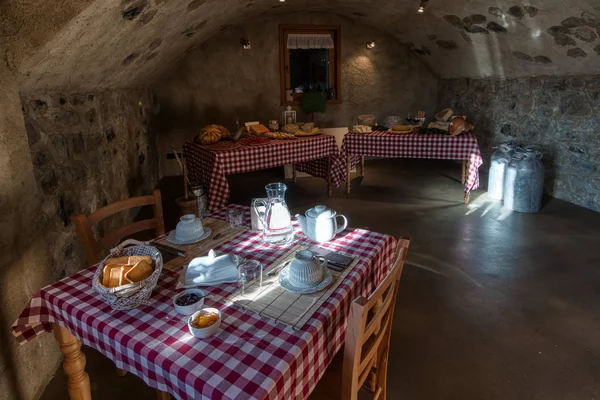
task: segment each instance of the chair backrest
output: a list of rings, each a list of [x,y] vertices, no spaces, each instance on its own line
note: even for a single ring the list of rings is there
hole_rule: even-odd
[[[102,260],[101,253],[109,250],[117,245],[121,239],[132,234],[146,230],[155,229],[157,237],[165,233],[160,190],[154,189],[152,195],[133,197],[115,202],[97,210],[88,216],[81,214],[72,217],[79,238],[84,248],[86,254],[87,260],[90,265],[96,264]],[[128,225],[121,227],[110,232],[96,242],[92,229],[93,226],[108,217],[122,211],[148,205],[153,205],[153,218],[134,222]]]
[[[373,393],[373,398],[379,398],[382,393],[385,399],[385,389],[387,369],[387,363],[393,315],[399,283],[410,242],[408,238],[399,238],[398,243],[398,248],[394,264],[386,277],[373,293],[367,298],[361,296],[355,299],[351,307],[346,334],[344,353],[342,379],[342,398],[356,400],[359,390],[367,381],[369,388]],[[374,369],[378,374],[371,376]]]

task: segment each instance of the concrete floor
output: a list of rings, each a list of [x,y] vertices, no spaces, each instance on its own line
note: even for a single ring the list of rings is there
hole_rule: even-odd
[[[459,183],[460,163],[423,160],[372,160],[367,162],[367,177],[354,180],[352,194],[346,197],[340,187],[331,198],[325,197],[325,181],[313,178],[300,179],[297,184],[289,183],[287,202],[293,211],[299,212],[319,203],[327,204],[349,217],[352,226],[384,232],[397,236],[410,236],[412,241],[398,296],[394,323],[388,379],[389,399],[591,399],[600,397],[600,289],[600,250],[600,214],[557,200],[550,199],[540,214],[507,213],[480,190],[473,194],[470,206],[462,205],[462,188]],[[111,362],[88,349],[88,366],[95,398],[108,399],[153,398],[154,392],[135,376],[116,378]],[[232,202],[249,204],[252,197],[262,197],[264,184],[282,179],[282,170],[277,169],[231,177]],[[60,371],[46,389],[42,399],[66,398],[64,374]],[[164,181],[163,196],[173,192],[173,182]],[[175,220],[165,211],[172,227]]]

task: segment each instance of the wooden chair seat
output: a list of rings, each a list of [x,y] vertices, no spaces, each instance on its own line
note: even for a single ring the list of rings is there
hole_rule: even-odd
[[[371,398],[385,400],[386,396],[387,370],[393,317],[398,288],[410,240],[402,238],[398,241],[398,249],[394,264],[387,276],[368,299],[361,296],[355,299],[351,307],[344,346],[335,356],[309,398],[313,400],[357,400],[359,390],[369,394]]]

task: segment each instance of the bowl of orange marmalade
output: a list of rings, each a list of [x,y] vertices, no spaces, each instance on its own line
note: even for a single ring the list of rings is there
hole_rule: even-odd
[[[221,315],[220,311],[214,308],[203,308],[190,316],[188,320],[188,325],[190,333],[197,338],[207,338],[217,333],[219,329],[221,321]]]

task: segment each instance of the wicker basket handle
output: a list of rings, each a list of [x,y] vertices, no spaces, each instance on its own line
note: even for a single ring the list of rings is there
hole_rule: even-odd
[[[150,241],[144,242],[133,239],[127,239],[114,248],[110,250],[110,253],[113,254],[117,252],[121,251],[126,248],[132,246],[136,246],[143,245],[150,246]]]

